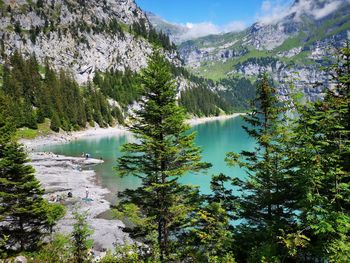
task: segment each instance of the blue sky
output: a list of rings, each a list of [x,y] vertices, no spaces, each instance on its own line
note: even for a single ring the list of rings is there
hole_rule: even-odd
[[[219,27],[224,27],[229,24],[236,23],[240,23],[248,25],[256,21],[259,17],[269,13],[273,9],[277,6],[283,6],[291,3],[293,0],[136,0],[136,2],[143,10],[150,11],[164,18],[169,21],[182,24],[191,23],[196,24],[206,22],[210,22]]]
[[[309,0],[305,0],[295,3],[295,0],[136,0],[136,2],[143,10],[150,11],[171,22],[181,24],[187,28],[186,32],[180,37],[184,40],[191,39],[207,35],[240,31],[246,28],[255,22],[260,22],[264,24],[272,24],[293,13],[296,19],[302,14],[306,14],[312,16],[316,19],[320,19],[329,14],[338,8],[346,1],[350,3],[350,0],[322,0],[323,6],[315,5],[315,1]]]

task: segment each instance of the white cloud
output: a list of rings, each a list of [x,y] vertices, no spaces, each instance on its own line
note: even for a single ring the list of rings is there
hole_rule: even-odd
[[[267,24],[275,23],[287,16],[295,13],[295,19],[298,19],[302,14],[306,14],[312,16],[316,19],[320,19],[328,15],[340,7],[340,5],[346,1],[350,3],[350,0],[326,0],[322,1],[306,0],[300,0],[296,3],[292,5],[292,1],[274,0],[264,0],[261,6],[260,11],[257,16],[257,20],[262,23]],[[322,2],[322,6],[318,5]]]
[[[193,23],[187,23],[183,26],[187,29],[185,33],[180,36],[181,41],[182,40],[186,40],[193,39],[205,36],[214,34],[218,34],[232,32],[236,32],[244,30],[247,26],[243,21],[233,21],[225,25],[221,26],[216,25],[211,22]]]
[[[196,38],[201,37],[212,34],[218,34],[221,32],[220,31],[217,26],[210,22],[204,22],[200,23],[196,23],[198,24],[192,23],[188,23],[185,25],[187,29],[187,30],[181,37],[181,39],[185,40],[192,39]]]
[[[227,33],[228,32],[238,32],[244,30],[246,27],[247,29],[247,24],[245,22],[241,21],[234,21],[224,26],[223,27],[223,32]]]
[[[319,19],[324,17],[328,15],[334,11],[338,9],[341,4],[341,1],[334,1],[324,6],[324,7],[313,11],[312,13],[316,19]]]

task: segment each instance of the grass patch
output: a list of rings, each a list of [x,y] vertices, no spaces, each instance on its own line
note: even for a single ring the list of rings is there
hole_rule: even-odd
[[[310,65],[315,64],[315,61],[309,58],[309,57],[311,54],[311,52],[307,51],[303,51],[293,57],[291,61],[292,61],[300,65]]]
[[[0,87],[4,86],[3,85],[3,65],[0,65]]]
[[[122,22],[120,22],[118,23],[123,31],[124,32],[131,33],[131,31],[129,25],[126,24]]]
[[[40,64],[39,65],[39,73],[43,76],[45,76],[46,72],[46,70],[45,66],[44,66]]]
[[[19,139],[34,139],[39,136],[42,136],[47,135],[52,133],[51,129],[50,128],[50,121],[49,119],[45,119],[45,122],[41,124],[38,124],[38,129],[34,129],[26,128],[26,127],[18,129],[16,133],[16,138]]]
[[[291,38],[289,38],[282,43],[282,45],[281,45],[273,50],[273,51],[277,53],[278,52],[288,51],[292,49],[297,47],[302,46],[302,39],[306,37],[305,33],[300,33],[299,35]]]
[[[224,62],[220,61],[212,62],[203,62],[199,68],[195,70],[192,70],[192,72],[201,76],[207,78],[214,80],[219,80],[227,77],[227,74],[231,72],[234,68],[234,66],[240,63],[242,63],[251,58],[257,58],[268,57],[272,54],[268,51],[252,50],[246,54],[238,58],[233,58],[229,59]]]
[[[336,17],[325,22],[315,30],[310,38],[305,44],[306,46],[310,45],[319,40],[322,40],[333,35],[343,32],[350,28],[350,23],[349,18],[350,20],[350,15],[345,15],[347,16],[342,16]],[[328,29],[332,28],[332,30]]]
[[[26,128],[21,128],[17,130],[16,134],[16,138],[19,139],[33,139],[39,136],[38,134],[38,130],[31,129],[24,127]]]

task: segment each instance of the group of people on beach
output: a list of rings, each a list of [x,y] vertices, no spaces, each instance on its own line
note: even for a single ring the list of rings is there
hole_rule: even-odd
[[[48,199],[50,202],[54,202],[55,203],[60,201],[63,200],[63,197],[57,194],[57,195],[52,194]],[[85,191],[85,198],[82,199],[88,200],[89,196],[89,190],[88,186],[86,186]],[[67,194],[68,199],[73,197],[73,194],[70,190]]]

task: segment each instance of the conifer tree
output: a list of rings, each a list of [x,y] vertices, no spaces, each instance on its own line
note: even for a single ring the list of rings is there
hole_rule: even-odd
[[[54,112],[52,116],[50,127],[50,129],[56,132],[60,132],[59,131],[61,125],[61,123],[59,119],[59,118],[55,112]]]
[[[233,233],[233,227],[230,220],[234,219],[235,205],[235,199],[232,189],[227,188],[225,184],[229,182],[231,178],[222,174],[220,174],[212,177],[211,186],[212,193],[208,195],[202,195],[203,199],[198,207],[192,216],[191,227],[183,231],[183,235],[180,244],[179,250],[182,250],[183,259],[187,259],[191,258],[194,262],[218,262],[231,263],[235,262],[232,249],[234,240]]]
[[[32,249],[37,246],[47,229],[48,225],[48,220],[46,208],[46,203],[42,196],[44,192],[40,185],[39,181],[35,178],[33,168],[26,164],[28,161],[26,154],[22,146],[21,146],[13,140],[13,134],[14,130],[0,111],[0,204],[0,233],[8,237],[4,248],[9,251],[18,249],[22,251],[25,249]],[[4,238],[0,235],[0,241]]]
[[[171,259],[174,253],[174,242],[178,233],[184,226],[189,214],[196,204],[195,199],[197,191],[191,187],[182,185],[178,181],[179,177],[188,172],[197,172],[209,166],[201,161],[199,148],[194,146],[195,134],[186,133],[189,127],[184,122],[184,111],[176,104],[176,87],[173,81],[169,65],[165,58],[157,50],[150,58],[148,67],[143,71],[142,80],[144,92],[140,105],[140,109],[136,111],[130,129],[138,141],[123,146],[124,156],[118,159],[118,169],[121,176],[130,175],[141,178],[141,186],[134,190],[128,190],[121,194],[122,200],[120,210],[130,214],[132,209],[140,219],[131,232],[136,236],[146,236],[152,234],[153,230],[157,232],[157,243],[160,253],[160,261],[165,262]]]
[[[285,116],[285,106],[278,100],[276,91],[270,84],[267,75],[264,73],[257,88],[257,96],[253,103],[253,112],[246,115],[244,119],[250,126],[244,128],[250,136],[256,140],[257,145],[252,152],[244,151],[239,155],[235,153],[229,153],[227,159],[228,163],[232,165],[238,165],[246,169],[249,177],[245,180],[234,178],[233,182],[237,187],[242,196],[238,196],[238,215],[242,222],[237,229],[237,245],[244,249],[238,249],[240,256],[247,259],[249,254],[257,256],[254,260],[260,261],[262,257],[273,261],[273,257],[282,258],[285,252],[281,247],[277,238],[280,233],[280,229],[287,229],[286,232],[291,231],[295,218],[294,211],[291,207],[293,203],[293,191],[292,182],[285,170],[285,144],[288,140]]]
[[[75,222],[73,226],[73,231],[71,235],[72,237],[73,252],[74,256],[74,261],[78,263],[89,262],[89,250],[91,249],[93,242],[91,239],[88,239],[91,235],[93,232],[89,227],[86,221],[86,214],[80,214],[77,212],[75,212],[74,215]]]
[[[316,260],[325,259],[331,262],[346,262],[350,260],[350,240],[349,235],[350,215],[349,211],[350,205],[350,191],[349,187],[350,179],[349,163],[350,143],[349,138],[350,130],[349,126],[350,66],[350,47],[339,48],[336,62],[331,68],[331,82],[336,85],[326,89],[326,95],[323,101],[318,101],[307,106],[298,107],[299,111],[299,117],[293,130],[294,136],[293,142],[289,147],[293,153],[289,155],[290,171],[296,183],[294,188],[298,189],[297,204],[296,208],[300,213],[299,217],[300,227],[305,235],[311,240],[307,252],[308,256]]]

